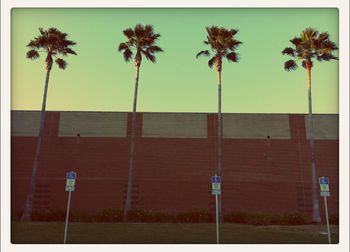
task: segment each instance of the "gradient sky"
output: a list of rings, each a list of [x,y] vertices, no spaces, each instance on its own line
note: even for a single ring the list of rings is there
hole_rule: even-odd
[[[240,63],[223,62],[222,85],[222,111],[229,113],[307,113],[306,71],[300,66],[295,72],[286,72],[283,68],[283,63],[290,58],[280,53],[284,48],[291,45],[289,40],[308,27],[313,27],[322,32],[327,31],[331,34],[331,40],[338,44],[338,9],[329,9],[155,9],[12,9],[11,38],[11,99],[11,109],[16,110],[41,110],[45,74],[44,55],[34,61],[26,59],[27,45],[30,40],[39,35],[38,27],[48,28],[54,27],[69,34],[68,38],[78,43],[73,48],[79,56],[70,55],[65,58],[68,62],[67,70],[62,71],[55,65],[52,71],[49,86],[47,110],[78,111],[132,111],[135,68],[133,62],[125,63],[121,54],[117,50],[118,44],[127,40],[122,32],[125,28],[134,27],[136,23],[153,24],[155,32],[162,34],[158,44],[165,52],[157,54],[157,63],[153,64],[144,60],[141,67],[137,111],[174,112],[217,112],[217,75],[215,70],[209,68],[205,57],[196,60],[195,56],[199,51],[207,49],[203,42],[206,37],[205,26],[214,25],[239,29],[237,38],[244,43],[237,50],[240,56]],[[338,113],[338,61],[321,63],[315,62],[312,74],[313,100],[313,112],[318,113]]]

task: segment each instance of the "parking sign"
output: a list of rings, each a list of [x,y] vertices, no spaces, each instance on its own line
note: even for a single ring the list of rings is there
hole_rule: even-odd
[[[320,177],[319,180],[320,188],[320,192],[321,196],[328,196],[326,197],[330,196],[329,184],[329,180],[328,177]]]
[[[212,194],[215,195],[220,195],[221,193],[221,177],[216,175],[211,177],[212,185]]]
[[[66,186],[65,190],[68,191],[74,191],[75,189],[75,185],[76,173],[72,171],[71,172],[67,172],[66,175]]]

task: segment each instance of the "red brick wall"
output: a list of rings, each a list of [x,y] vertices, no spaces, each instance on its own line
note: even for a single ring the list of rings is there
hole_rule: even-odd
[[[298,211],[311,215],[311,166],[309,156],[309,144],[306,139],[304,115],[289,115],[291,139],[282,140],[270,139],[223,139],[222,195],[224,212],[241,211],[281,213]],[[122,208],[125,200],[129,149],[129,138],[85,137],[58,137],[59,112],[48,112],[37,182],[34,208],[42,208],[65,209],[67,198],[65,190],[65,173],[72,170],[77,172],[76,190],[72,195],[71,207],[76,210],[92,212],[108,208]],[[210,178],[215,172],[216,145],[215,114],[208,114],[208,139],[154,138],[142,138],[142,113],[137,115],[137,136],[135,153],[133,207],[169,211],[180,211],[201,208],[214,210],[214,198],[211,194]],[[11,201],[12,213],[17,213],[23,208],[32,167],[37,138],[33,137],[13,136],[11,144]],[[315,140],[316,154],[316,164],[319,176],[328,176],[330,180],[331,195],[328,199],[330,215],[338,212],[338,173],[339,169],[338,150],[338,140]],[[128,114],[128,137],[130,134],[131,114]],[[324,206],[321,197],[319,201],[322,217]]]

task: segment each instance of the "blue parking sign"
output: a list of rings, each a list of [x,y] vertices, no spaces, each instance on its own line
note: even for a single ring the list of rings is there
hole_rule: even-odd
[[[71,172],[67,172],[66,175],[66,179],[76,179],[76,173],[72,171]]]
[[[329,184],[329,180],[328,177],[322,177],[320,178],[319,179],[319,183],[322,184]]]
[[[221,183],[221,177],[219,176],[212,176],[211,179],[212,183]]]
[[[321,177],[319,178],[320,192],[321,196],[329,197],[330,196],[329,181],[328,177]]]

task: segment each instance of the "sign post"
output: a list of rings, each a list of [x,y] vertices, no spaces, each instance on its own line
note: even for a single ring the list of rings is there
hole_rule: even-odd
[[[218,195],[222,194],[221,193],[221,177],[216,175],[211,177],[212,185],[212,194],[215,195],[216,209],[216,232],[217,244],[219,244],[219,225],[218,208]]]
[[[71,192],[75,190],[75,185],[76,173],[72,171],[66,173],[66,186],[65,190],[69,192],[68,196],[68,200],[67,209],[65,226],[64,237],[64,244],[66,244],[67,231],[68,227],[69,214],[71,197]]]
[[[329,186],[329,181],[328,177],[320,177],[319,179],[320,189],[320,193],[324,198],[325,210],[327,227],[327,231],[329,244],[331,244],[331,236],[329,222],[328,214],[327,199],[330,195]]]

